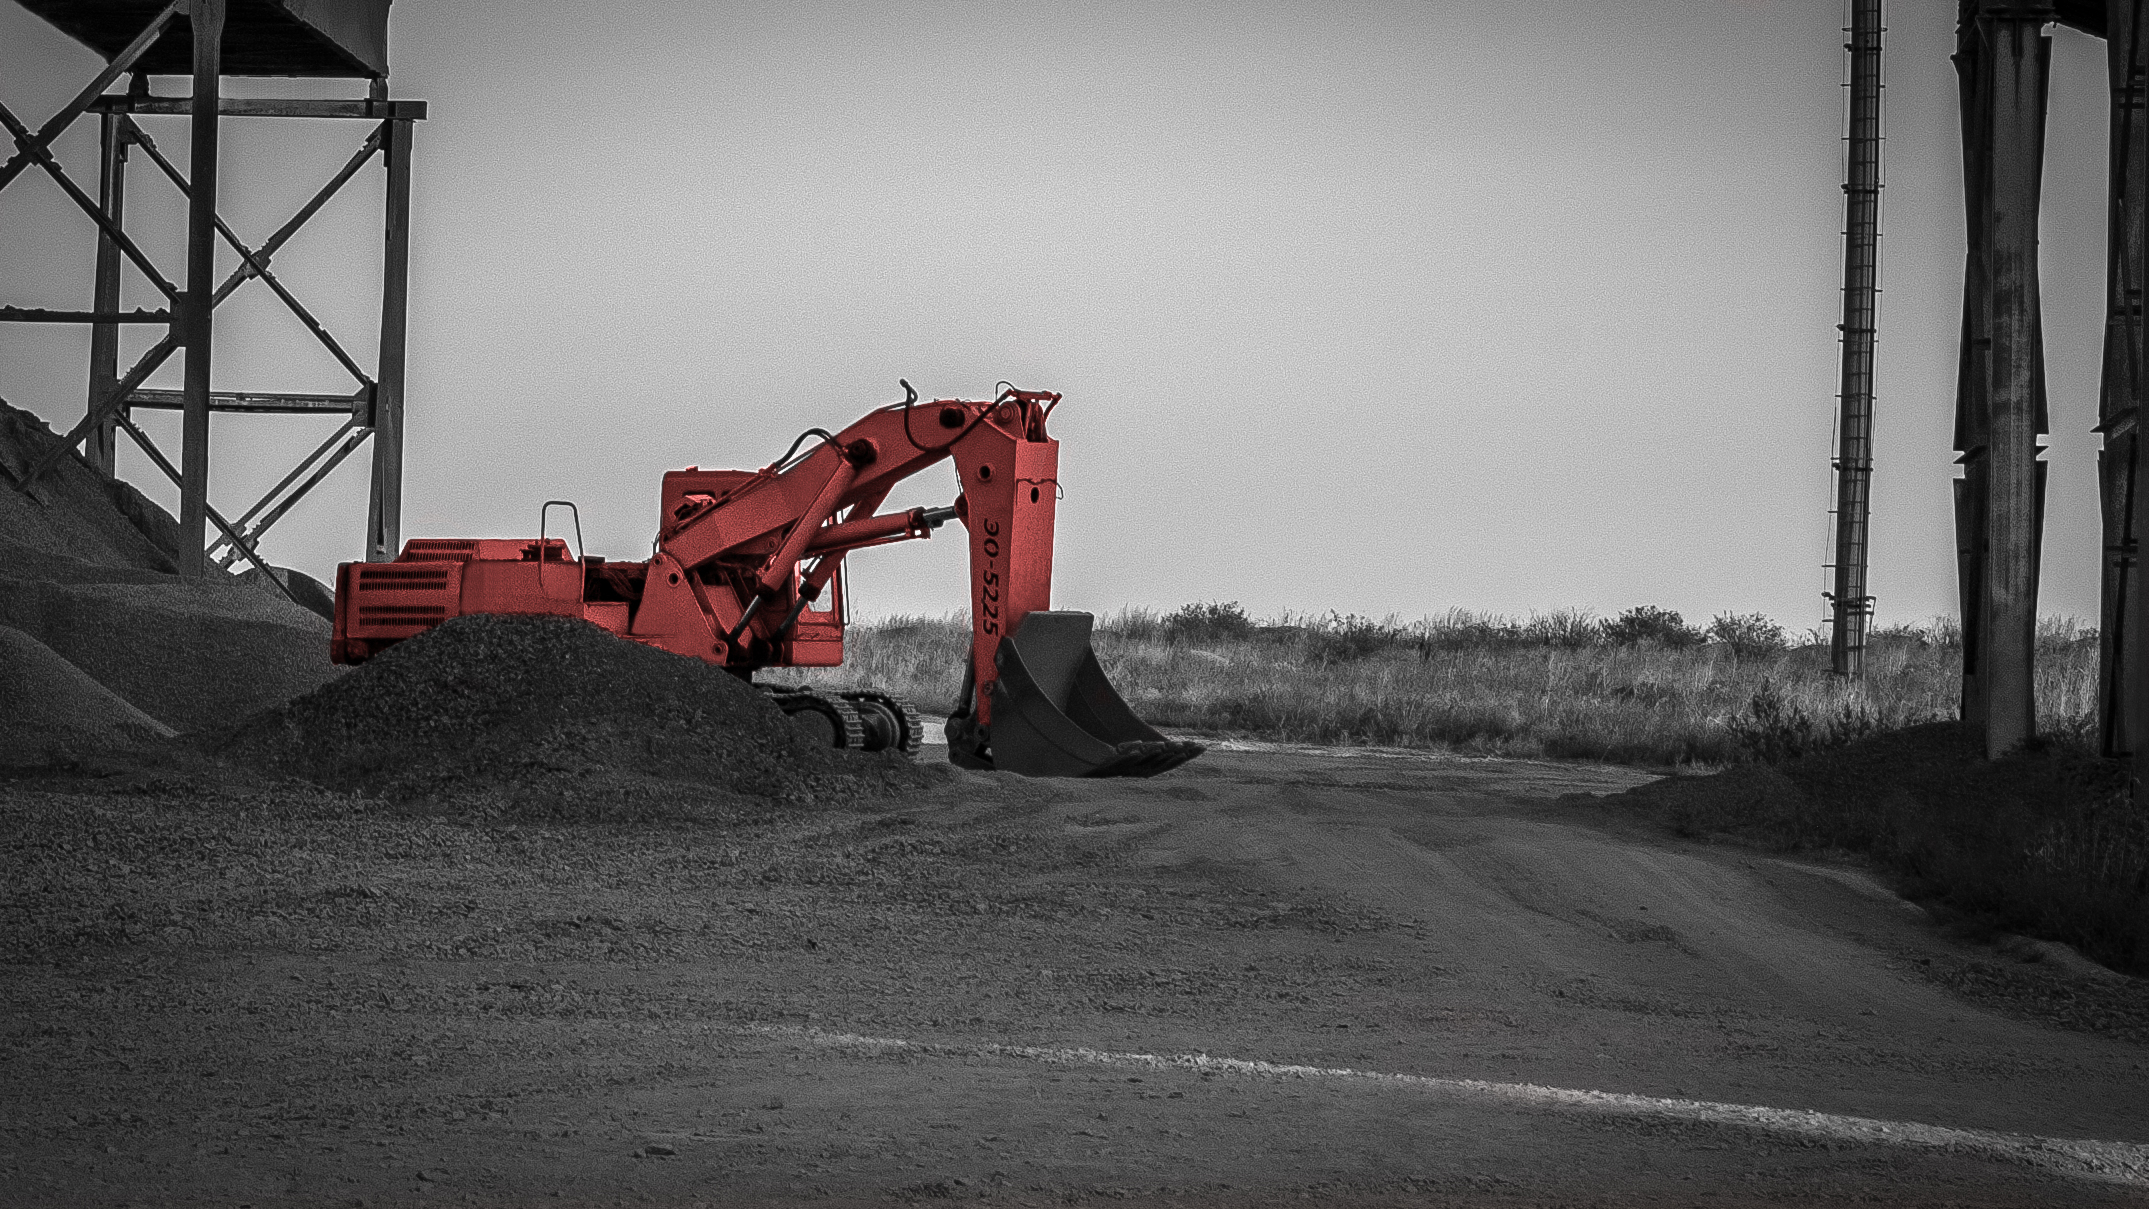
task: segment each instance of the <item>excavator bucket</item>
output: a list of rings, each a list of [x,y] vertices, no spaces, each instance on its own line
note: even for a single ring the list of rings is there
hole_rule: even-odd
[[[1091,646],[1092,614],[1072,611],[1032,611],[1014,633],[1003,638],[994,656],[998,675],[992,688],[990,740],[993,767],[1030,776],[1104,777],[1109,776],[1153,776],[1191,760],[1206,750],[1201,743],[1167,738],[1137,718],[1106,677]]]

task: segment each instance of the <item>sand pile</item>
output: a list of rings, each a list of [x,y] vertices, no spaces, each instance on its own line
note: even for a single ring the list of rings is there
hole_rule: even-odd
[[[193,581],[142,569],[100,565],[0,544],[0,623],[23,630],[149,715],[180,731],[215,729],[319,686],[342,671],[328,661],[330,623],[268,590],[227,577]],[[0,486],[0,496],[15,495],[11,488]]]
[[[217,749],[225,757],[329,787],[404,802],[453,803],[459,811],[496,814],[627,817],[695,812],[695,802],[736,804],[745,799],[797,803],[856,795],[869,782],[910,781],[919,773],[900,757],[847,756],[814,744],[756,688],[705,664],[625,641],[577,619],[477,615],[458,618],[396,646],[326,687],[246,721]]]
[[[131,486],[103,477],[74,455],[62,457],[27,496],[15,486],[28,465],[57,446],[60,438],[36,417],[0,402],[0,624],[21,630],[153,719],[182,731],[217,727],[315,688],[339,672],[328,660],[329,624],[321,614],[328,592],[300,576],[293,587],[311,606],[297,607],[271,584],[222,575],[194,582],[175,576],[176,522]]]
[[[173,735],[173,730],[136,708],[25,632],[0,624],[0,766],[46,766]]]
[[[62,457],[27,496],[15,487],[20,477],[33,462],[59,443],[59,436],[34,415],[0,402],[0,533],[8,543],[39,554],[56,555],[103,565],[175,572],[177,526],[170,516],[125,483],[107,479],[74,456]]]

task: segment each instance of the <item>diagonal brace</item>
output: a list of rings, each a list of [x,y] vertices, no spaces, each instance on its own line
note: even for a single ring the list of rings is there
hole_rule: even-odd
[[[256,256],[264,264],[352,178],[365,162],[380,150],[388,129],[388,122],[383,122],[369,136],[330,180],[256,251]],[[251,274],[250,269],[244,263],[215,295],[219,302]]]
[[[128,46],[120,52],[76,98],[47,121],[22,149],[0,166],[0,190],[4,188],[36,159],[32,148],[43,150],[78,117],[90,107],[111,83],[128,70],[152,45],[172,18],[187,7],[187,0],[172,0]]]
[[[211,214],[217,233],[238,253],[250,276],[260,278],[361,385],[370,388],[374,383],[318,320],[280,281],[269,268],[267,254],[247,248],[219,215]],[[191,200],[192,193],[188,180],[161,152],[147,132],[140,129],[129,116],[125,121],[133,141],[145,151],[156,165],[174,184],[183,196]]]
[[[239,517],[236,523],[242,530],[282,492],[303,475],[349,433],[358,427],[355,419],[348,419],[330,434],[324,441],[308,454],[279,482],[265,493]],[[224,544],[224,539],[220,538],[208,548],[213,558]]]
[[[271,509],[245,533],[247,539],[257,544],[269,529],[352,454],[365,444],[373,435],[372,429],[350,428],[342,446],[323,461],[310,477]],[[212,556],[228,544],[223,538],[209,548]],[[233,559],[227,553],[219,562],[228,567]]]
[[[37,481],[65,456],[75,452],[76,445],[110,414],[118,410],[126,398],[179,347],[180,341],[174,333],[169,335],[146,352],[128,372],[88,409],[84,417],[62,438],[61,442],[37,460],[23,475],[17,484],[19,490],[27,493]]]
[[[305,608],[290,589],[259,556],[254,550],[238,539],[233,529],[213,507],[205,505],[209,519],[237,545],[251,562],[295,605]],[[149,437],[141,431],[127,415],[121,414],[116,417],[117,423],[155,463],[176,486],[181,483],[181,475]]]
[[[37,145],[29,131],[4,103],[0,103],[0,122],[29,156],[52,177],[68,195],[137,266],[151,282],[170,300],[177,301],[181,292],[160,273],[123,229],[92,199],[78,186],[44,147]]]

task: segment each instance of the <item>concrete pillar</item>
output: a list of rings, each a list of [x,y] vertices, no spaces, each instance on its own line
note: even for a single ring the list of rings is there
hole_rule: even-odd
[[[1962,86],[1966,197],[1970,250],[1966,272],[1964,345],[1958,391],[1957,447],[1965,467],[1957,508],[1959,550],[1967,557],[1962,576],[1965,641],[1964,716],[1991,758],[2019,748],[2035,734],[2034,663],[2044,475],[2039,438],[2047,429],[2038,288],[2037,232],[2049,66],[2049,40],[2041,30],[2054,16],[2049,6],[1964,1],[1956,61]]]
[[[2107,305],[2098,429],[2103,435],[2099,472],[2104,537],[2100,618],[2099,738],[2103,754],[2118,757],[2149,750],[2149,606],[2140,581],[2139,536],[2143,531],[2140,495],[2142,446],[2143,344],[2143,292],[2145,281],[2145,215],[2149,209],[2149,114],[2144,109],[2145,82],[2149,82],[2149,38],[2144,38],[2144,0],[2108,0],[2106,8],[2109,83],[2111,99]]]

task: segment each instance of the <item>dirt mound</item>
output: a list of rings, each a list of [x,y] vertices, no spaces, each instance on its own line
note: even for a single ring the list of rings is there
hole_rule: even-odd
[[[25,495],[15,486],[29,467],[59,443],[60,437],[35,416],[0,401],[0,529],[11,543],[44,554],[62,556],[107,565],[168,572],[176,571],[177,522],[127,483],[103,477],[76,456],[64,456],[37,482],[33,494]]]
[[[27,495],[17,488],[22,474],[61,440],[39,418],[0,402],[0,624],[20,629],[155,720],[182,731],[218,727],[317,687],[339,671],[328,661],[329,627],[315,599],[307,609],[294,605],[271,584],[218,574],[203,580],[181,580],[175,573],[178,527],[169,515],[126,483],[106,478],[73,454],[60,458]],[[327,597],[326,589],[308,593],[306,580],[295,588],[302,597]]]
[[[385,652],[330,685],[245,722],[217,748],[222,755],[328,787],[403,802],[442,802],[488,814],[624,817],[697,812],[697,800],[721,807],[747,798],[796,804],[858,794],[868,782],[909,782],[920,772],[903,758],[847,756],[814,744],[755,687],[697,661],[624,641],[587,622],[558,618],[476,615],[457,618]]]
[[[328,661],[330,623],[259,586],[222,575],[196,581],[138,568],[106,566],[10,544],[0,546],[0,623],[21,629],[157,720],[181,731],[213,729],[316,688],[341,672]],[[15,494],[1,485],[0,495]]]
[[[289,600],[331,622],[334,618],[334,590],[311,576],[290,568],[273,567],[273,579],[257,568],[250,566],[236,574],[236,580],[256,587],[266,594],[282,599]]]
[[[2116,969],[2149,975],[2149,818],[2127,800],[2128,766],[2059,741],[1989,761],[1959,722],[1940,722],[1882,734],[1766,767],[1742,766],[1709,777],[1674,777],[1604,799],[1607,805],[1636,809],[1688,836],[1731,838],[1786,851],[1840,851],[1866,854],[1892,873],[1906,893],[1965,915],[1967,926],[2022,932],[2071,944]]]
[[[172,730],[127,702],[24,631],[0,624],[0,766],[48,765],[172,735]]]

